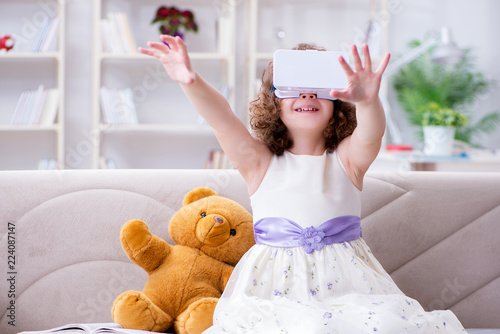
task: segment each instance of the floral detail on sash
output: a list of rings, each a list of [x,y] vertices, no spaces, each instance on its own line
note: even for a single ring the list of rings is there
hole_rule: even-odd
[[[321,250],[324,246],[323,240],[325,236],[325,234],[321,229],[317,229],[311,226],[306,228],[301,231],[301,235],[299,236],[298,241],[299,245],[303,248],[306,253],[310,253]]]
[[[325,222],[318,227],[312,227],[303,228],[296,223],[286,218],[280,217],[268,217],[261,219],[254,224],[254,234],[256,243],[277,247],[302,247],[306,253],[312,253],[320,250],[326,245],[356,240],[362,236],[361,230],[360,217],[356,216],[341,216],[329,220]]]

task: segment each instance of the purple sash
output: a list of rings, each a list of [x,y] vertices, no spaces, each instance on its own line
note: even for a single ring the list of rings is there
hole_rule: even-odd
[[[302,247],[307,253],[311,253],[316,250],[320,250],[326,245],[356,240],[362,236],[361,232],[360,217],[356,216],[341,216],[326,221],[317,228],[311,226],[304,229],[294,222],[288,219],[280,217],[270,217],[262,218],[254,224],[254,234],[256,243],[276,247]]]

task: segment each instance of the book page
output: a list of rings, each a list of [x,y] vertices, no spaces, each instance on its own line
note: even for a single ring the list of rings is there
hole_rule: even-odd
[[[91,334],[95,332],[96,330],[100,330],[105,328],[109,330],[119,329],[123,328],[119,324],[113,323],[83,323],[81,324],[70,324],[46,330],[34,331],[26,331],[18,333],[20,334],[40,334],[59,333],[70,334],[77,333],[81,334],[86,333]],[[104,333],[114,333],[112,332],[101,332]]]

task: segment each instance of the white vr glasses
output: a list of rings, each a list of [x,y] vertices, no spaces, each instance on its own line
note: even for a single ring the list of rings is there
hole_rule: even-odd
[[[347,78],[338,60],[338,56],[343,56],[346,61],[349,59],[347,53],[327,51],[305,50],[278,50],[274,53],[273,62],[273,90],[275,95],[279,98],[297,98],[304,93],[311,93],[316,95],[316,97],[321,99],[336,100],[329,94],[332,89],[339,90],[346,88],[347,84]]]

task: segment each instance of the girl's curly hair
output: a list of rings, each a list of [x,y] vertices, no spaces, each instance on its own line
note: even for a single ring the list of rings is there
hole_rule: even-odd
[[[292,140],[288,136],[286,127],[280,117],[280,113],[281,109],[280,104],[281,99],[276,97],[272,91],[273,81],[273,62],[271,61],[264,70],[262,77],[262,84],[256,99],[250,103],[250,124],[255,136],[264,142],[274,154],[281,155],[292,146]],[[357,125],[356,118],[356,110],[354,104],[342,101],[337,99],[333,101],[334,107],[334,112],[324,132],[326,151],[332,153],[341,141],[352,134]],[[326,49],[312,44],[300,43],[292,50],[312,50],[325,51]]]

